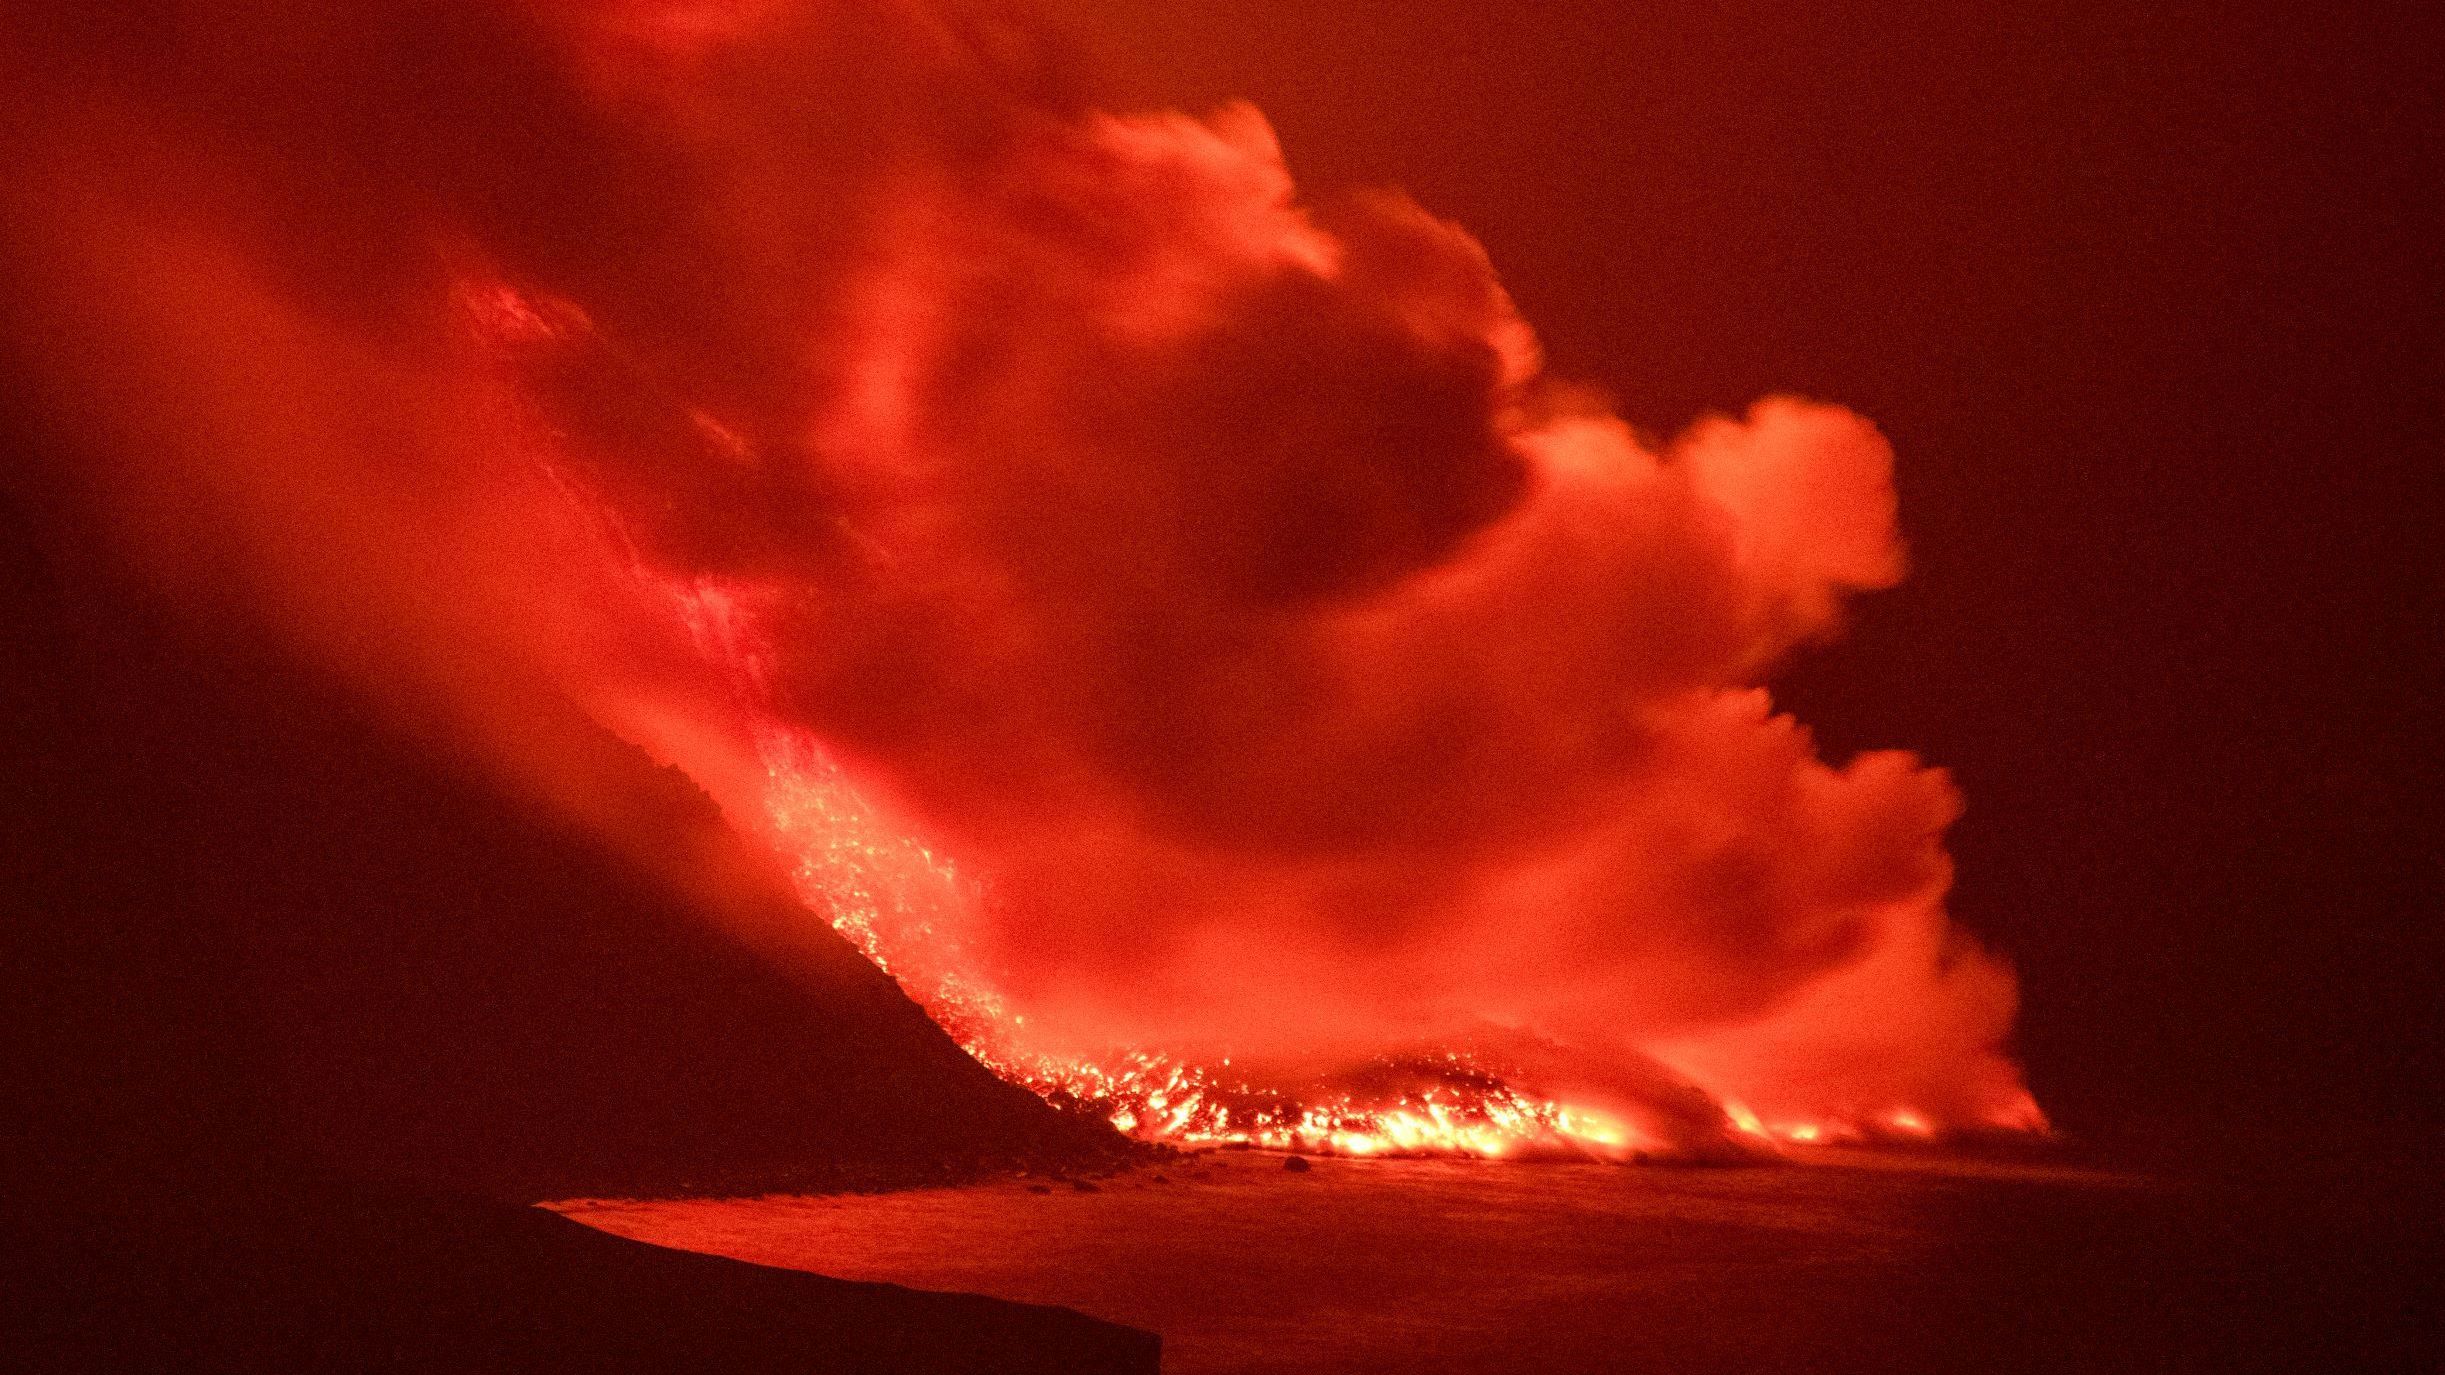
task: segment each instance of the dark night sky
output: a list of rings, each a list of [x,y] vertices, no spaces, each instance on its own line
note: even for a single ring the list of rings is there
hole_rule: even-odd
[[[1958,773],[1972,809],[1955,834],[1959,915],[2017,959],[2025,983],[2022,1043],[2039,1096],[2074,1130],[2111,1131],[2154,1119],[2299,1129],[2436,1120],[2439,843],[2431,808],[2436,685],[2435,483],[2445,374],[2437,186],[2420,153],[2441,125],[2435,24],[2408,6],[2256,13],[2227,6],[1465,3],[1448,0],[1213,0],[1196,6],[1093,0],[1082,26],[1134,98],[1195,108],[1242,95],[1269,113],[1308,192],[1393,183],[1482,238],[1561,373],[1610,387],[1633,420],[1658,430],[1780,390],[1844,402],[1880,422],[1897,444],[1914,580],[1861,606],[1853,635],[1786,674],[1779,692],[1831,752],[1908,745]]]

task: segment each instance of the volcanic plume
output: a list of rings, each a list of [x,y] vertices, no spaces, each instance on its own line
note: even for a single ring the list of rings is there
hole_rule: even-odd
[[[127,20],[15,15],[8,36],[18,264],[38,356],[15,361],[57,409],[117,435],[125,463],[87,479],[138,562],[203,608],[265,619],[452,748],[468,751],[699,891],[721,887],[531,726],[537,699],[567,700],[687,774],[798,875],[813,921],[841,922],[990,1064],[1155,1134],[1310,1127],[1358,1146],[1486,1146],[1543,1132],[1619,1148],[1700,1145],[1736,1130],[1915,1134],[2041,1122],[2002,1048],[2015,1010],[2011,975],[1946,918],[1951,783],[1902,752],[1827,763],[1761,684],[1791,653],[1838,631],[1847,599],[1903,576],[1887,443],[1838,407],[1779,397],[1664,439],[1637,434],[1590,393],[1553,378],[1476,242],[1394,192],[1306,205],[1261,114],[1099,113],[1061,45],[999,6],[907,3],[154,4]],[[1376,1117],[1333,1118],[1326,1102],[1375,1101]]]

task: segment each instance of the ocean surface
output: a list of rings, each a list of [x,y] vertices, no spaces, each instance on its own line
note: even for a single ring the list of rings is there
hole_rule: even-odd
[[[554,1206],[576,1220],[639,1240],[838,1276],[1057,1304],[1162,1333],[1170,1375],[1408,1372],[2412,1369],[2413,1291],[2394,1287],[2401,1265],[2335,1229],[2277,1227],[2295,1208],[2251,1217],[2218,1192],[2106,1170],[1828,1151],[1801,1163],[1710,1169],[1444,1160],[1319,1160],[1300,1172],[1272,1153],[1217,1151],[1094,1181],[1018,1181],[880,1195],[665,1201],[574,1200]]]

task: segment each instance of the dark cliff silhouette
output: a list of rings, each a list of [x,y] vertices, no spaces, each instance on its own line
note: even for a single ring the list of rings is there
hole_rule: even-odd
[[[975,1065],[886,978],[795,904],[779,877],[738,897],[806,930],[793,968],[751,951],[638,866],[540,807],[514,798],[239,625],[202,623],[123,576],[70,497],[58,443],[11,424],[0,515],[0,901],[5,903],[11,1223],[38,1278],[1,1307],[28,1359],[66,1368],[431,1368],[1152,1369],[1153,1338],[1055,1310],[829,1281],[637,1246],[516,1204],[578,1194],[902,1185],[1012,1168],[1096,1169],[1127,1149],[1103,1124],[1062,1115]],[[700,792],[599,731],[594,763],[692,846],[738,847]]]

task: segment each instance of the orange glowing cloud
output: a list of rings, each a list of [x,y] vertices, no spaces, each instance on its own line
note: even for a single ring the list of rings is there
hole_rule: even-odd
[[[1908,1134],[2039,1121],[2007,1058],[2012,977],[1945,918],[1950,782],[1898,752],[1829,765],[1759,684],[1773,664],[1836,629],[1845,599],[1902,576],[1888,444],[1841,408],[1776,398],[1658,445],[1554,379],[1476,242],[1393,193],[1306,206],[1262,117],[1098,114],[998,7],[895,4],[361,6],[345,19],[300,0],[231,28],[182,3],[145,39],[66,28],[15,35],[85,115],[20,94],[39,134],[82,151],[18,196],[56,278],[109,307],[78,326],[132,378],[52,360],[53,386],[159,442],[111,486],[155,546],[199,533],[219,563],[164,562],[163,578],[245,604],[391,694],[411,682],[510,774],[601,826],[618,813],[517,729],[523,692],[571,701],[688,772],[983,1053],[1155,1130],[1215,1129],[1224,1060],[1309,1080],[1444,1057],[1362,1126],[1241,1104],[1364,1150],[1562,1135],[1628,1149],[1801,1120]],[[1490,1089],[1449,1057],[1462,1050],[1518,1084]]]

